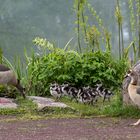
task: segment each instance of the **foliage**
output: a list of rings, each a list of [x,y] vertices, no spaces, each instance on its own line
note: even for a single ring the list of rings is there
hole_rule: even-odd
[[[32,85],[29,87],[38,95],[46,95],[50,92],[48,92],[49,88],[49,84],[55,81],[61,84],[62,83],[66,81],[71,83],[77,86],[89,85],[93,86],[98,82],[102,82],[106,87],[111,88],[118,88],[121,84],[123,77],[125,71],[126,71],[127,67],[127,63],[123,60],[116,60],[112,57],[110,52],[106,52],[98,51],[93,52],[77,53],[76,51],[70,50],[66,50],[55,47],[52,43],[47,43],[47,40],[44,40],[44,43],[42,43],[42,39],[38,38],[37,38],[33,41],[35,41],[36,45],[38,45],[42,48],[43,47],[48,48],[51,52],[47,54],[39,57],[37,55],[36,57],[32,59],[34,64],[33,66],[32,61],[28,64],[28,68],[29,70],[33,69],[30,72],[30,81],[32,81]],[[50,49],[50,44],[51,44],[51,48]]]
[[[95,50],[100,50],[100,42],[99,44],[100,38],[100,33],[98,29],[97,30],[96,26],[93,26],[89,28],[87,32],[87,40],[88,40],[90,45],[92,45],[92,50],[97,49]]]
[[[135,1],[130,0],[128,1],[130,18],[130,23],[131,27],[130,25],[132,37],[132,41],[134,41],[135,50],[133,50],[134,56],[134,60],[136,60],[136,58],[140,58],[140,1],[138,0],[133,0]]]
[[[111,47],[110,40],[111,37],[109,31],[105,27],[101,18],[97,13],[96,11],[87,0],[75,0],[74,7],[77,17],[76,23],[77,25],[77,37],[79,50],[80,52],[83,51],[83,44],[82,40],[86,40],[85,41],[87,48],[87,50],[94,50],[98,49],[99,51],[101,43],[98,42],[102,42],[102,46],[103,44],[105,48],[111,51]],[[93,18],[95,18],[95,21],[98,23],[91,24],[89,20],[89,15],[86,13],[90,13]]]
[[[112,49],[111,40],[112,36],[108,30],[104,25],[103,20],[90,3],[86,0],[75,0],[75,8],[77,19],[77,33],[79,49],[81,53],[71,50],[69,50],[68,46],[72,39],[67,43],[64,49],[58,48],[47,40],[42,38],[35,38],[34,43],[38,48],[38,53],[32,50],[30,58],[25,50],[25,55],[27,63],[27,72],[26,74],[27,78],[26,85],[31,94],[40,95],[42,96],[49,95],[49,84],[55,81],[61,84],[66,81],[71,83],[76,86],[81,87],[79,86],[87,85],[94,86],[96,83],[101,82],[108,88],[114,89],[115,91],[119,90],[123,79],[123,76],[128,66],[127,61],[129,58],[129,52],[131,52],[131,47],[133,47],[134,57],[134,61],[136,61],[136,55],[138,46],[138,40],[137,36],[139,28],[139,17],[140,5],[139,0],[129,0],[130,16],[131,29],[133,38],[130,44],[124,50],[122,25],[123,23],[123,17],[121,12],[121,8],[119,4],[119,0],[117,0],[117,4],[115,14],[117,20],[119,31],[119,49],[120,55],[121,60],[116,60],[111,54]],[[110,104],[103,106],[95,108],[92,106],[74,103],[70,101],[65,101],[74,107],[78,110],[81,115],[91,115],[95,114],[115,116],[126,115],[126,116],[133,115],[137,115],[138,111],[137,109],[133,108],[122,107],[119,99]],[[2,58],[2,52],[0,49],[0,60],[2,63],[2,60],[16,73],[19,79],[23,80],[22,77],[26,78],[23,72],[23,65],[22,65],[19,57],[17,57],[13,65],[4,57]],[[26,113],[30,116],[32,112],[36,111],[36,106],[30,102],[18,99],[17,101],[20,105],[19,110],[15,110],[15,114],[22,114]],[[66,32],[65,23],[63,26],[62,22],[63,17],[68,17],[61,14],[56,16],[57,29],[64,28],[65,30],[59,34],[55,34],[63,37],[69,33]],[[36,26],[30,29],[31,32],[27,36],[24,31],[23,34],[31,39],[32,37],[32,32],[37,31],[37,28],[42,32],[42,27],[45,31],[40,36],[46,36],[46,31],[48,31],[48,27],[46,27],[46,22],[44,22],[45,28],[43,28],[43,22],[41,22],[41,26],[37,26],[38,22],[34,22]],[[53,114],[58,113],[67,113],[67,110],[55,109],[48,109],[47,112],[51,112]],[[11,96],[12,93],[17,93],[13,90],[9,90],[4,87],[0,87],[0,92],[11,94],[7,96]],[[87,48],[86,50],[91,50],[83,53],[84,48],[82,40],[86,40]],[[51,20],[47,20],[53,28],[55,33],[56,33],[55,26],[55,22],[51,22]],[[91,15],[91,19],[96,22],[93,23],[88,20],[88,11]],[[0,112],[2,114],[6,114],[5,109]],[[43,9],[39,10],[40,16],[42,13]],[[25,27],[23,25],[22,30],[26,31]],[[108,23],[113,23],[109,19]],[[106,51],[102,51],[104,46]],[[42,19],[47,19],[45,13],[45,17]],[[36,21],[33,17],[32,21]],[[65,20],[70,24],[69,20]],[[2,39],[5,40],[8,42],[8,39]],[[117,36],[113,31],[113,35],[114,33],[117,38]],[[27,40],[24,37],[23,40]],[[49,5],[49,0],[47,5]],[[63,15],[62,17],[59,15]]]
[[[19,91],[17,91],[17,89],[15,87],[11,86],[0,85],[0,97],[14,98],[18,97],[16,96],[19,95]]]
[[[1,64],[3,64],[10,68],[15,74],[17,78],[18,79],[19,79],[22,84],[24,80],[25,83],[25,74],[24,76],[25,72],[24,74],[25,70],[23,68],[23,64],[18,56],[16,57],[15,58],[14,64],[10,63],[12,62],[10,61],[5,57],[4,58],[3,54],[0,55],[2,56],[0,56],[2,60],[1,59]],[[16,96],[20,93],[18,93],[19,91],[13,86],[9,85],[5,86],[7,85],[0,85],[0,96],[3,97],[16,98]],[[2,53],[2,49],[1,52]]]
[[[137,107],[133,106],[127,106],[123,105],[122,107],[122,104],[120,100],[118,95],[116,95],[120,93],[117,92],[115,96],[111,99],[111,102],[107,102],[103,103],[102,100],[98,100],[97,104],[93,105],[95,106],[90,105],[86,105],[78,103],[78,104],[74,102],[72,102],[69,100],[64,98],[60,100],[64,102],[65,102],[65,103],[75,109],[78,113],[78,115],[85,117],[96,116],[102,116],[106,117],[104,116],[113,117],[139,117],[140,115],[140,111]]]
[[[3,58],[2,60],[3,54],[2,48],[0,48],[0,49],[0,62],[2,65]]]
[[[136,31],[135,27],[136,23],[135,15],[134,11],[133,2],[134,1],[130,0],[127,2],[129,3],[130,15],[130,19],[131,29],[133,37],[135,37],[135,31],[136,33],[135,29]]]
[[[88,51],[92,45],[92,50],[94,50],[98,47],[99,48],[103,48],[104,46],[107,50],[112,51],[111,37],[112,37],[107,28],[105,27],[102,19],[93,6],[87,0],[81,1],[83,0],[75,0],[74,6],[76,14],[77,14],[77,22],[76,20],[77,26],[78,44],[80,52],[83,50],[83,44],[82,40],[85,40],[87,45],[87,49]],[[131,52],[133,51],[133,62],[135,63],[137,58],[140,56],[140,31],[139,32],[140,23],[139,18],[140,20],[140,1],[138,0],[130,0],[124,3],[128,3],[130,16],[130,21],[132,36],[133,38],[130,43],[133,41],[134,41],[133,45],[133,49],[129,49],[130,46],[128,46],[128,49],[125,45],[124,39],[124,35],[123,26],[126,26],[122,24],[127,21],[122,20],[124,19],[124,16],[122,15],[122,11],[121,7],[123,2],[122,2],[119,0],[116,1],[117,4],[115,10],[115,15],[118,26],[118,43],[117,47],[119,51],[119,59],[123,59],[123,57],[128,58],[129,58]],[[89,21],[90,14],[91,14],[93,19],[94,19],[94,24]],[[95,32],[90,32],[93,31],[93,27],[97,29],[98,29],[99,34],[98,34],[96,29]],[[126,50],[130,50],[128,54],[127,52],[126,54]],[[131,36],[131,33],[128,34]],[[96,39],[95,36],[98,36]],[[121,2],[121,6],[120,4]],[[98,37],[98,41],[97,39]]]
[[[135,45],[134,41],[133,41],[128,45],[129,46],[124,49],[124,53],[123,57],[128,60],[129,60],[129,53],[131,48],[133,48],[134,57],[133,58],[133,63],[136,63],[137,55],[137,49]],[[133,65],[132,63],[131,65]]]
[[[102,37],[102,39],[105,40],[105,36],[103,35],[105,35],[105,31],[107,31],[107,30],[104,25],[103,21],[100,16],[99,16],[97,12],[91,4],[87,2],[86,4],[87,8],[90,12],[93,18],[95,18],[96,22],[97,20],[97,26],[98,24]]]

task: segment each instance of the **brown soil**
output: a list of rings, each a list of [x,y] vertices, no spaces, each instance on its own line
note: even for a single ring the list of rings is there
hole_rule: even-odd
[[[129,124],[134,122],[137,120],[131,119],[110,118],[103,118],[83,119],[55,119],[41,120],[31,121],[33,120],[25,121],[18,120],[14,121],[5,121],[5,117],[1,116],[0,119],[0,140],[128,140],[140,140],[140,126],[135,127],[129,126]]]

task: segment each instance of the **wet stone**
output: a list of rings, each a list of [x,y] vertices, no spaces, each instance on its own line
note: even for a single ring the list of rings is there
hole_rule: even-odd
[[[29,96],[26,98],[33,100],[33,102],[34,102],[38,105],[38,109],[40,109],[40,110],[47,107],[56,107],[65,108],[70,107],[65,104],[60,102],[54,102],[56,101],[50,98],[43,97],[33,96]]]
[[[17,108],[18,105],[15,103],[14,104],[14,100],[9,98],[0,97],[0,108]]]

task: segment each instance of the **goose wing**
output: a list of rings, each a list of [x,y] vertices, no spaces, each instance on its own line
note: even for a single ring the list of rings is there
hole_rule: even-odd
[[[137,86],[136,93],[140,95],[140,87],[138,87]]]

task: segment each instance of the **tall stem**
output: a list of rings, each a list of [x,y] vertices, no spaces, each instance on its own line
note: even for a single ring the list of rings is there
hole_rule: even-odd
[[[87,37],[86,24],[85,22],[84,13],[82,9],[82,21],[84,25],[83,28],[84,28],[85,38],[87,42]]]
[[[81,49],[80,36],[80,0],[78,0],[78,5],[77,9],[78,7],[77,11],[78,9],[77,14],[77,23],[78,21],[77,28],[78,40],[78,44],[79,50],[81,53]]]
[[[122,24],[120,28],[122,29],[120,29],[121,31],[120,30],[121,34],[121,38],[122,50],[122,58],[124,55],[124,42],[123,35],[123,31]]]
[[[121,52],[121,16],[120,9],[119,0],[117,0],[118,14],[118,18],[117,16],[118,20],[118,26],[119,40],[119,59],[121,59],[121,55],[122,57]]]
[[[119,59],[121,59],[121,35],[120,37],[121,33],[121,30],[120,23],[118,23],[118,28],[119,32],[118,30],[119,34]]]

